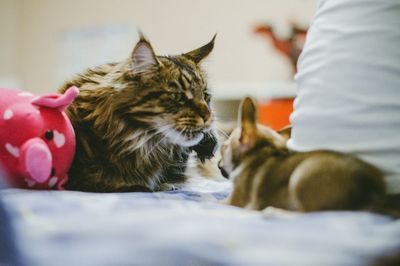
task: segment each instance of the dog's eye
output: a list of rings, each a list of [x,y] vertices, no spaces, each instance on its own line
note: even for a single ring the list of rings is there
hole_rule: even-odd
[[[53,139],[54,135],[53,131],[52,130],[48,130],[44,133],[46,134],[44,135],[46,140],[50,140],[49,141]]]

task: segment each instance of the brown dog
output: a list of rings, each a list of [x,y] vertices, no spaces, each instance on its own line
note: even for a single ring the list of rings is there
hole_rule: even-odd
[[[228,200],[228,204],[255,210],[261,210],[269,206],[289,210],[305,212],[327,210],[346,210],[369,209],[377,199],[385,197],[385,188],[382,172],[375,167],[353,156],[337,152],[322,150],[307,152],[292,152],[287,149],[286,142],[290,135],[290,129],[286,129],[280,134],[265,126],[257,124],[257,109],[255,104],[250,98],[246,98],[241,102],[239,117],[239,126],[234,130],[229,138],[221,148],[222,157],[219,164],[222,174],[232,180],[234,184],[234,189]]]

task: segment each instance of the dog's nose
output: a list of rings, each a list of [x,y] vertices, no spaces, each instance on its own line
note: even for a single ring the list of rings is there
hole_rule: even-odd
[[[221,160],[220,160],[217,165],[220,171],[223,176],[224,177],[228,179],[229,178],[229,174],[226,172],[221,163]]]

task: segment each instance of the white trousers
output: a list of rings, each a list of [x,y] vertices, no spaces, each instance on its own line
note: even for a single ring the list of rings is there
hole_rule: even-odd
[[[293,127],[292,136],[288,143],[290,149],[300,151],[319,149],[329,149],[352,153],[384,170],[387,174],[386,181],[389,193],[400,193],[400,0],[322,0],[310,28],[303,52],[298,63],[298,73],[296,77],[298,92],[291,121]]]

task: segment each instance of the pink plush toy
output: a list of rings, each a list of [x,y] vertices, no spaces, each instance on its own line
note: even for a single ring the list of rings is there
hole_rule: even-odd
[[[70,121],[64,112],[65,108],[76,98],[79,92],[78,88],[72,86],[63,94],[51,94],[39,97],[23,91],[10,89],[0,89],[0,163],[6,172],[8,184],[13,187],[43,189],[62,189],[68,178],[67,173],[71,165],[75,151],[75,135]]]

